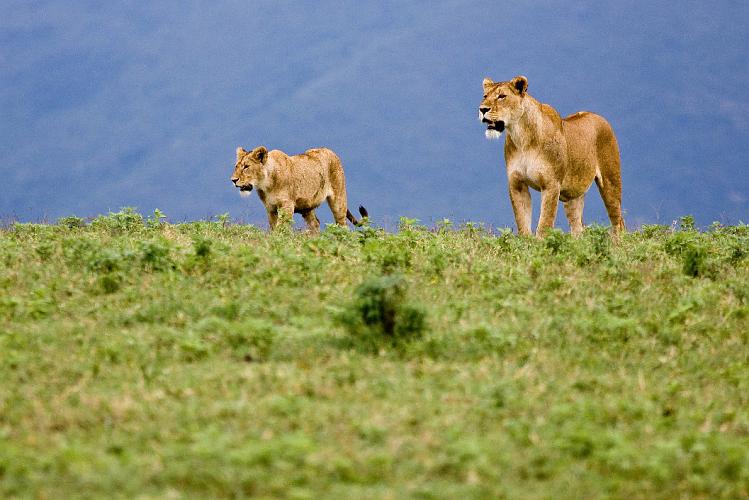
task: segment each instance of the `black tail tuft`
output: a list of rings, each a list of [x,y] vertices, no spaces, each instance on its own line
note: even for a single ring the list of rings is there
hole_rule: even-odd
[[[346,216],[349,221],[356,226],[361,226],[364,222],[360,220],[357,220],[351,212],[347,208]],[[360,206],[359,211],[362,217],[368,217],[368,213],[366,209],[362,206]]]

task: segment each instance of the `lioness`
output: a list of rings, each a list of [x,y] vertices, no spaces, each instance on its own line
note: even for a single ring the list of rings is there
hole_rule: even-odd
[[[337,224],[345,227],[347,219],[357,226],[361,224],[348,209],[344,174],[340,159],[334,152],[326,148],[311,149],[299,155],[289,156],[279,150],[268,151],[265,147],[259,146],[249,152],[240,147],[236,151],[236,163],[231,179],[234,185],[240,189],[240,194],[248,196],[254,187],[267,211],[271,230],[277,226],[279,208],[289,216],[295,213],[301,213],[310,231],[319,232],[320,223],[314,212],[326,199]],[[363,218],[368,216],[365,207],[358,207]]]
[[[621,188],[620,157],[617,141],[611,126],[602,116],[588,112],[579,112],[562,119],[555,109],[539,102],[527,93],[528,79],[522,75],[505,82],[495,82],[488,78],[483,81],[484,96],[479,108],[479,119],[487,125],[486,136],[491,139],[499,138],[506,128],[507,136],[504,149],[510,196],[519,234],[531,234],[532,207],[529,187],[541,192],[541,211],[536,233],[539,237],[549,228],[554,227],[559,199],[563,202],[567,218],[573,235],[579,235],[583,229],[582,214],[585,194],[594,180],[602,197],[615,234],[624,229],[621,207]]]

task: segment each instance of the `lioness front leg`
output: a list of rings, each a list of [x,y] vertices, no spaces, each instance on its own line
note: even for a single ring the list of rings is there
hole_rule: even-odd
[[[558,207],[560,190],[559,186],[557,185],[541,190],[541,209],[536,234],[538,237],[542,237],[545,233],[547,229],[554,227]]]
[[[529,188],[523,181],[511,178],[509,181],[509,193],[514,214],[519,235],[531,235],[532,204]]]

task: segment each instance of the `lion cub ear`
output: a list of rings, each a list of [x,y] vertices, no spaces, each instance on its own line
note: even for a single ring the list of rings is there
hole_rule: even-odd
[[[236,149],[236,153],[237,161],[238,161],[248,152],[241,146]]]
[[[265,163],[267,159],[268,153],[267,149],[263,146],[259,146],[252,151],[252,154],[253,158],[263,164]]]
[[[521,96],[525,94],[527,90],[528,85],[528,81],[526,77],[521,75],[514,78],[510,82],[512,86]]]
[[[493,86],[495,85],[495,81],[494,83],[490,78],[486,77],[483,81],[483,90],[486,92]]]

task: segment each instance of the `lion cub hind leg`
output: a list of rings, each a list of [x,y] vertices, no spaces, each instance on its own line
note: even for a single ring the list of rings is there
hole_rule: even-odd
[[[344,193],[333,194],[327,197],[327,201],[333,215],[336,224],[346,227],[347,205],[347,199],[344,191]]]
[[[564,207],[571,233],[575,237],[580,236],[583,230],[583,217],[584,195],[564,202]]]
[[[319,233],[320,229],[320,222],[313,209],[309,209],[301,212],[302,216],[306,223],[309,231],[314,234]]]

